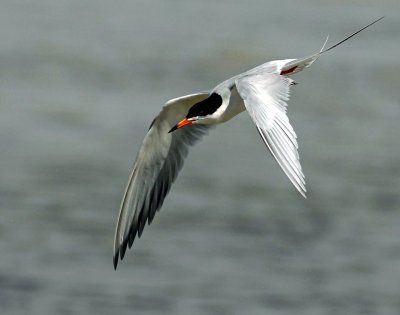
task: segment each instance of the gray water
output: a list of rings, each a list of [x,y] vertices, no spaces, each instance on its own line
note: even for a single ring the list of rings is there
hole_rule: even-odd
[[[0,195],[0,314],[395,314],[400,314],[400,98],[399,94],[400,52],[400,11],[398,1],[252,1],[69,1],[30,1],[2,0],[0,12]],[[112,267],[112,242],[119,204],[132,164],[149,124],[167,99],[210,88],[222,80],[269,60],[301,57],[317,51],[329,33],[331,44],[382,15],[385,19],[320,59],[313,67],[293,77],[300,84],[292,88],[289,115],[299,138],[301,160],[307,181],[308,199],[303,199],[291,185],[265,148],[252,123],[245,113],[216,129],[192,150],[178,179],[153,223],[136,242],[116,271]]]

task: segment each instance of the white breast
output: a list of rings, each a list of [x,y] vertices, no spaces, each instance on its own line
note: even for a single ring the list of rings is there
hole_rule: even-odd
[[[236,88],[236,86],[234,86],[230,91],[229,95],[226,95],[229,97],[223,97],[224,101],[223,100],[223,105],[218,109],[216,114],[218,114],[218,123],[221,123],[229,120],[235,116],[242,112],[246,109],[243,100],[240,96]]]

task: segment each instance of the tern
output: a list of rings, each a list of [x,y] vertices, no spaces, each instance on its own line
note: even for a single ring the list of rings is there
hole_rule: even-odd
[[[115,234],[113,263],[116,270],[119,258],[124,259],[127,246],[131,247],[136,236],[140,237],[147,222],[150,225],[156,213],[161,207],[166,196],[183,165],[184,158],[187,156],[189,147],[193,145],[215,125],[227,121],[246,110],[253,121],[262,139],[281,168],[302,196],[306,197],[305,179],[299,160],[297,137],[286,114],[289,97],[290,87],[296,84],[294,80],[288,77],[308,67],[321,56],[382,19],[381,17],[334,45],[325,49],[328,37],[320,51],[306,58],[278,60],[268,62],[224,81],[211,90],[187,95],[169,100],[152,122],[142,144],[133,167],[121,204]]]

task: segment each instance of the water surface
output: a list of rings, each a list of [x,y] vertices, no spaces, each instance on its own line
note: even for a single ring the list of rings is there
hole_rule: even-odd
[[[0,13],[0,141],[2,149],[0,187],[1,216],[0,225],[0,314],[359,314],[398,314],[400,310],[400,178],[400,99],[398,90],[400,13],[397,1],[303,1],[299,6],[290,1],[134,1],[101,2],[95,1],[3,1]],[[299,84],[292,89],[289,116],[299,138],[301,160],[307,181],[308,199],[301,198],[268,153],[246,113],[221,126],[194,148],[162,209],[115,272],[112,267],[112,244],[119,203],[135,156],[151,121],[167,99],[210,88],[222,80],[269,60],[307,56],[319,48],[329,33],[332,44],[381,15],[386,15],[385,19],[319,60],[310,69],[293,77]]]

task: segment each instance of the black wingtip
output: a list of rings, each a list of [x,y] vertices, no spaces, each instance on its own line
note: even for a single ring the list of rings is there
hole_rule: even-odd
[[[125,255],[125,254],[127,247],[128,243],[128,239],[125,239],[119,249],[119,252],[120,256],[119,254],[121,261],[122,261]]]
[[[170,133],[178,129],[176,124],[172,129],[171,127],[171,130],[167,133]]]
[[[118,269],[117,268],[119,255],[119,251],[117,251],[114,256],[113,259],[114,270]]]
[[[129,236],[129,240],[128,245],[129,249],[131,248],[135,239],[136,233],[130,233]]]

